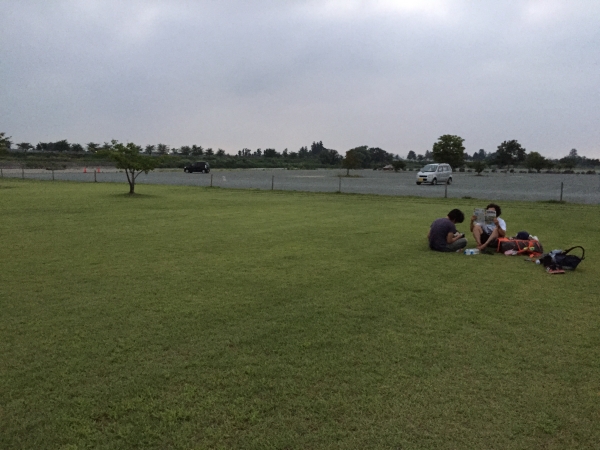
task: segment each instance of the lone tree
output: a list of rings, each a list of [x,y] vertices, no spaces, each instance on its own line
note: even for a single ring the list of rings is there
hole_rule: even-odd
[[[469,164],[469,166],[476,172],[478,176],[481,176],[481,172],[484,170],[487,165],[485,161],[483,160],[476,160]]]
[[[116,162],[116,167],[125,171],[130,188],[129,194],[133,196],[135,187],[135,181],[141,172],[147,173],[155,169],[161,162],[163,158],[159,158],[141,154],[142,148],[134,143],[129,143],[126,145],[113,141],[112,148],[107,151],[107,155]]]
[[[447,163],[454,168],[461,167],[464,163],[464,152],[465,148],[463,145],[464,139],[455,135],[442,135],[433,146],[432,151],[434,161],[440,163]]]
[[[342,161],[342,167],[347,169],[346,176],[349,176],[349,170],[358,168],[362,166],[363,160],[363,156],[360,152],[358,147],[350,150],[346,152],[346,157]]]
[[[535,169],[539,174],[543,168],[548,167],[549,161],[543,156],[537,152],[532,152],[527,155],[525,160],[525,164],[528,169]]]
[[[499,166],[514,165],[525,161],[526,157],[526,149],[522,147],[519,142],[515,140],[511,140],[502,142],[498,147],[496,153],[496,162]]]

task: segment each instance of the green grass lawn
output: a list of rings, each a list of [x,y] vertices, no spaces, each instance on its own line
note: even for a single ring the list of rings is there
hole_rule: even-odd
[[[425,237],[430,223],[456,206],[468,214],[486,201],[212,189],[208,188],[138,185],[139,196],[128,197],[126,185],[0,180],[0,449],[244,448],[303,449],[360,448],[413,449],[451,448],[478,449],[597,449],[600,441],[600,310],[599,211],[597,206],[501,202],[510,235],[524,229],[539,236],[547,250],[581,244],[590,252],[576,272],[553,276],[521,257],[435,253],[428,250]]]

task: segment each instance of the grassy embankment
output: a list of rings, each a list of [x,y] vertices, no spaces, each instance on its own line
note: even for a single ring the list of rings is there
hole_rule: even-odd
[[[502,202],[510,232],[526,229],[540,236],[547,249],[582,244],[590,253],[576,272],[554,277],[520,257],[433,253],[427,250],[424,237],[430,222],[455,206],[467,211],[486,202],[306,193],[242,191],[190,187],[140,186],[140,195],[129,198],[124,185],[5,180],[0,180],[0,231],[3,241],[0,263],[0,449],[147,448],[498,448],[593,448],[600,440],[600,278],[598,208],[594,206]]]

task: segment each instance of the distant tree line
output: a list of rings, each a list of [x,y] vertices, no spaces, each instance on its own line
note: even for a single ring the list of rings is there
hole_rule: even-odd
[[[600,167],[600,160],[579,156],[576,149],[572,149],[565,157],[558,159],[546,158],[537,152],[529,152],[516,140],[508,140],[501,142],[493,153],[481,149],[471,154],[465,151],[464,139],[455,135],[442,135],[433,145],[431,150],[425,150],[421,155],[410,149],[405,160],[378,147],[360,146],[346,151],[345,156],[333,149],[326,148],[322,141],[315,141],[309,146],[302,146],[296,151],[289,151],[287,148],[280,152],[274,148],[256,149],[243,148],[233,155],[227,153],[222,149],[205,148],[198,145],[184,145],[180,147],[174,147],[161,143],[135,147],[143,154],[150,156],[167,156],[160,161],[163,167],[181,167],[189,159],[202,157],[209,160],[214,167],[280,167],[291,166],[311,168],[341,166],[347,169],[379,168],[391,164],[395,170],[402,170],[408,165],[412,167],[429,162],[447,162],[455,169],[469,167],[480,173],[487,167],[494,166],[498,168],[525,167],[530,170],[538,171],[556,168],[571,170],[577,167]],[[61,140],[54,142],[40,142],[35,145],[25,142],[14,144],[5,132],[0,132],[0,154],[15,151],[25,153],[37,153],[71,155],[95,155],[101,157],[114,149],[117,141],[100,143],[90,142],[84,145]]]
[[[261,161],[270,166],[275,166],[284,161],[292,163],[303,161],[310,165],[331,166],[340,166],[344,158],[337,150],[326,148],[322,141],[315,141],[309,146],[303,146],[296,151],[289,151],[287,148],[280,152],[273,148],[269,148],[252,150],[248,148],[244,148],[233,155],[227,153],[222,149],[215,150],[197,145],[186,145],[176,148],[163,143],[147,145],[144,147],[138,146],[140,153],[150,156],[164,156],[190,158],[197,158],[202,157],[213,161],[213,167],[250,167]],[[7,150],[12,150],[25,153],[47,153],[69,155],[105,155],[114,149],[118,142],[114,140],[103,144],[92,142],[83,145],[62,140],[54,142],[40,142],[36,145],[24,142],[13,145],[9,138],[5,138],[3,146]],[[366,168],[388,164],[400,157],[377,147],[362,146],[352,150],[360,154],[358,168]],[[163,159],[162,164],[173,164],[173,160]]]
[[[461,168],[467,165],[479,173],[489,166],[496,166],[501,169],[521,166],[533,171],[542,172],[540,170],[558,168],[571,170],[577,167],[595,167],[600,166],[600,160],[579,156],[576,149],[572,149],[565,157],[558,159],[552,159],[544,157],[538,152],[528,152],[517,140],[502,141],[494,152],[487,153],[483,148],[469,156],[463,145],[464,139],[455,135],[443,135],[434,144],[431,152],[426,150],[424,154],[416,155],[414,151],[410,150],[407,156],[408,161],[426,162],[431,161],[448,163],[454,168]]]

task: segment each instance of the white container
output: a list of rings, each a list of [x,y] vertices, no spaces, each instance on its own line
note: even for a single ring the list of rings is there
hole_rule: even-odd
[[[479,254],[479,249],[475,248],[473,249],[465,249],[464,252],[465,255],[474,255]]]

